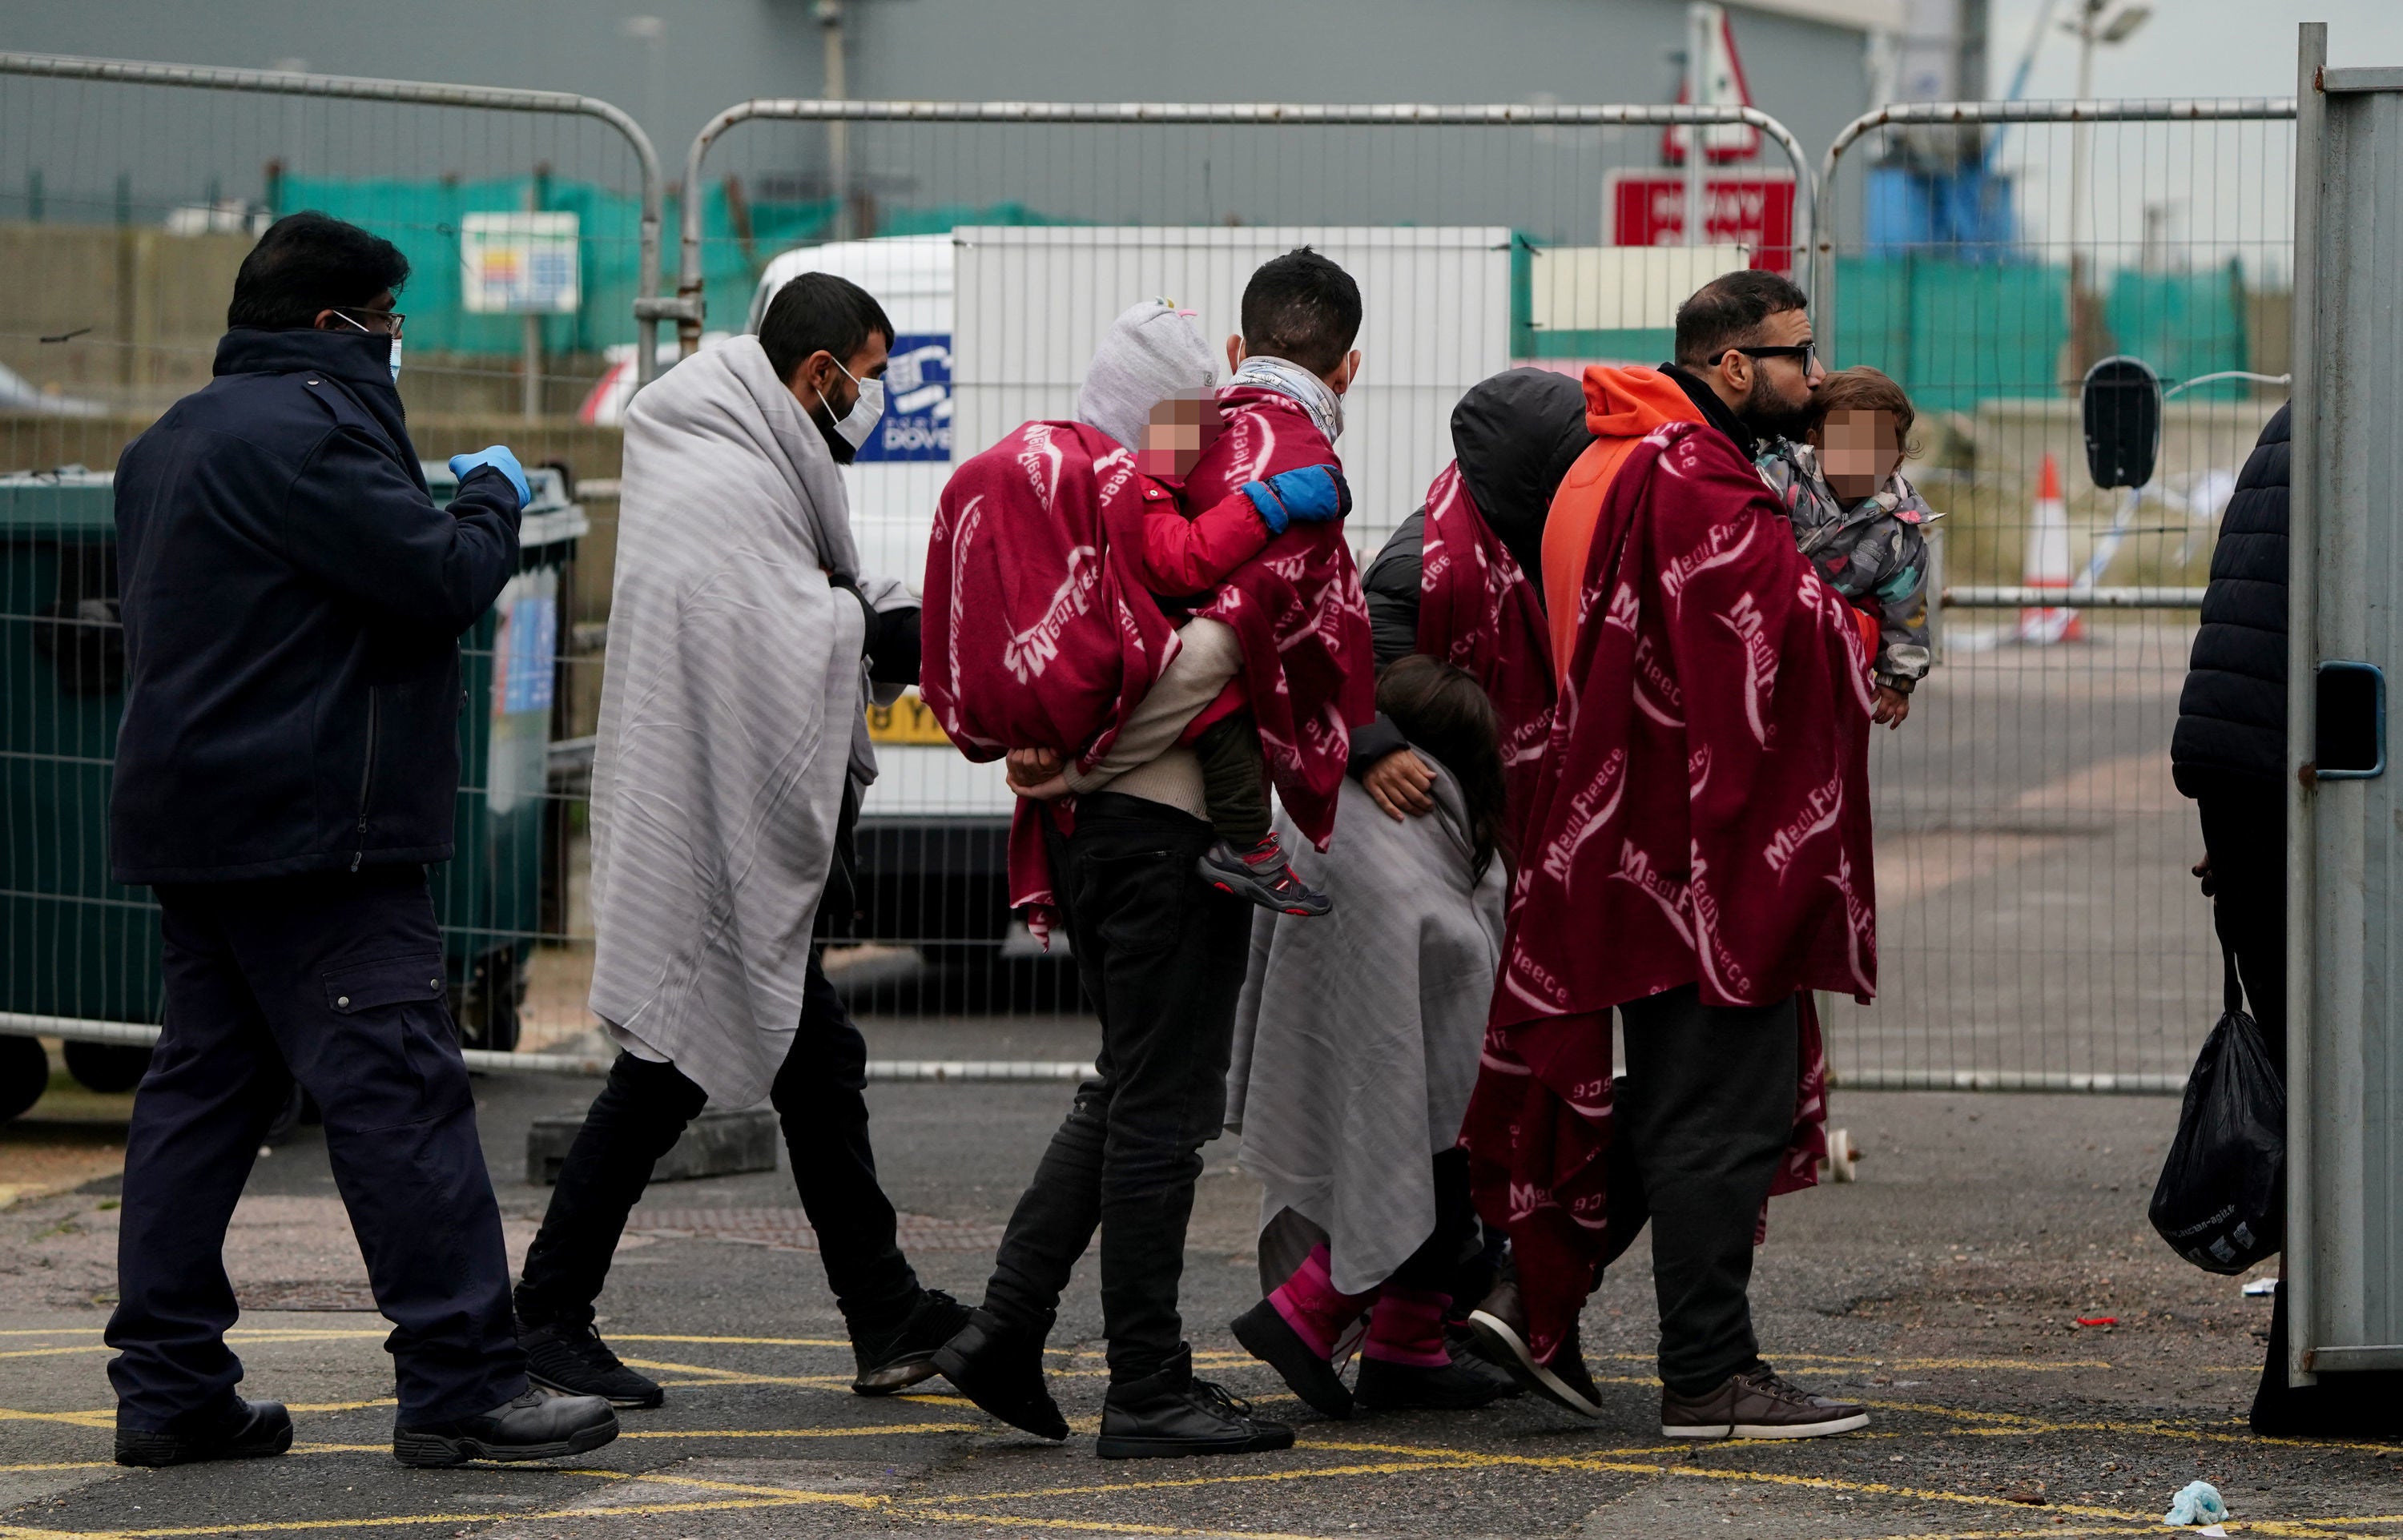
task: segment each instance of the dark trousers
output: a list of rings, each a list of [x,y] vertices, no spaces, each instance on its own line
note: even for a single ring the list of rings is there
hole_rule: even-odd
[[[919,1283],[897,1244],[896,1213],[879,1185],[868,1132],[865,1041],[813,955],[809,966],[799,1030],[770,1092],[785,1134],[795,1181],[838,1304],[854,1333],[882,1329],[908,1313],[919,1295]],[[657,1160],[669,1152],[705,1103],[705,1092],[673,1065],[620,1054],[571,1147],[515,1295],[517,1315],[524,1325],[589,1325],[629,1214],[643,1194]]]
[[[1660,1323],[1659,1375],[1671,1394],[1701,1395],[1759,1361],[1747,1299],[1758,1217],[1792,1134],[1799,1074],[1799,1017],[1794,1000],[1757,1008],[1705,1007],[1690,984],[1620,1006],[1628,1063],[1617,1103],[1617,1138],[1623,1146],[1630,1170],[1651,1224],[1654,1279]],[[1614,1203],[1610,1228],[1615,1244],[1632,1239]]]
[[[1427,1238],[1386,1280],[1392,1285],[1432,1292],[1451,1292],[1478,1245],[1479,1232],[1472,1198],[1466,1151],[1456,1147],[1434,1156],[1433,1170],[1436,1224]]]
[[[396,1360],[400,1424],[435,1422],[486,1411],[526,1388],[510,1317],[507,1268],[498,1211],[476,1131],[473,1098],[446,1001],[443,950],[422,868],[413,867],[238,883],[159,887],[164,937],[165,1027],[136,1098],[127,1144],[119,1250],[119,1302],[106,1331],[121,1428],[162,1432],[225,1408],[243,1372],[222,1339],[238,1309],[221,1257],[225,1232],[270,1121],[297,1078],[321,1107],[333,1174],[366,1260],[379,1310],[396,1325],[385,1345]]]
[[[1047,1335],[1072,1269],[1100,1228],[1102,1300],[1112,1382],[1126,1383],[1157,1373],[1184,1345],[1177,1294],[1201,1149],[1222,1123],[1234,1012],[1248,953],[1250,907],[1199,881],[1194,866],[1214,837],[1208,824],[1158,802],[1105,792],[1080,799],[1075,836],[1064,840],[1047,828],[1054,878],[1085,992],[1103,1026],[1096,1076],[1082,1085],[1007,1227],[984,1306],[1007,1329]]]
[[[2285,825],[2284,789],[2276,784],[2266,784],[2255,794],[2207,795],[2197,802],[2202,832],[2214,876],[2214,923],[2221,943],[2235,956],[2250,1010],[2261,1027],[2269,1051],[2283,1074],[2285,1047]]]
[[[1243,850],[1255,846],[1268,836],[1271,825],[1264,757],[1254,717],[1247,712],[1239,712],[1212,725],[1197,737],[1192,746],[1203,778],[1203,799],[1209,821],[1218,838]]]

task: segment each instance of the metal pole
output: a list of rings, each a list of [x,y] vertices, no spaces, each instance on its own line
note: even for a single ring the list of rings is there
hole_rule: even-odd
[[[639,327],[637,382],[646,383],[655,374],[662,181],[658,155],[644,129],[627,112],[602,99],[572,93],[287,72],[237,69],[0,51],[0,74],[110,81],[195,89],[379,101],[425,105],[587,116],[606,122],[630,143],[638,161],[641,184],[636,316]]]
[[[836,118],[826,123],[827,184],[834,212],[832,227],[836,240],[848,239],[854,233],[849,207],[848,167],[848,122]],[[848,100],[842,0],[817,0],[816,15],[822,28],[824,57],[824,95],[830,100]]]
[[[541,414],[542,333],[540,315],[530,312],[521,315],[522,383],[521,397],[521,416],[528,422],[537,421]],[[541,183],[543,179],[539,174],[529,182],[523,201],[528,213],[540,213],[542,201]]]
[[[1706,202],[1704,132],[1698,124],[1688,131],[1684,161],[1683,245],[1691,248],[1706,244]],[[1698,0],[1688,7],[1686,78],[1686,102],[1693,105],[1702,105],[1708,93],[1707,61],[1711,31],[1720,19],[1717,6]]]
[[[1777,143],[1796,173],[1796,247],[1808,252],[1815,228],[1816,187],[1799,140],[1782,122],[1755,107],[1679,105],[1381,104],[988,103],[759,99],[729,105],[705,124],[688,150],[684,186],[698,188],[709,146],[736,124],[756,118],[793,121],[1118,124],[1269,126],[1273,125],[1524,128],[1748,124]],[[701,259],[702,228],[699,200],[689,194],[681,201],[677,295],[655,302],[660,314],[675,318],[684,354],[697,346],[705,312]]]
[[[2088,162],[2090,152],[2091,123],[2081,119],[2072,125],[2073,147],[2069,199],[2066,312],[2067,360],[2058,378],[2067,380],[2081,376],[2088,362],[2081,326],[2082,258],[2085,238]],[[2090,100],[2097,21],[2105,0],[2081,0],[2077,21],[2080,48],[2076,99]]]

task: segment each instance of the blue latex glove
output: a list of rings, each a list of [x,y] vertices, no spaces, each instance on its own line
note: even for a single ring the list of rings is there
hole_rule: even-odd
[[[2219,1523],[2229,1516],[2220,1492],[2208,1482],[2195,1479],[2174,1495],[2171,1508],[2164,1516],[2162,1523],[2169,1526],[2208,1525]]]
[[[1340,519],[1349,513],[1352,504],[1348,486],[1338,468],[1319,465],[1286,471],[1264,479],[1243,483],[1240,490],[1249,498],[1272,534],[1283,534],[1291,521],[1320,522]]]
[[[531,489],[523,468],[512,451],[507,446],[495,445],[475,452],[451,456],[448,464],[450,471],[463,484],[475,470],[487,467],[498,470],[507,477],[517,493],[519,508],[522,509],[531,500]]]

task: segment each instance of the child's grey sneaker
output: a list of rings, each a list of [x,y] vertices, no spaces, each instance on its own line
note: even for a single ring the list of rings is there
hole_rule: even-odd
[[[1321,917],[1331,910],[1331,898],[1303,881],[1293,870],[1273,832],[1249,849],[1241,849],[1225,839],[1215,840],[1198,861],[1199,876],[1220,891],[1235,895],[1258,907],[1299,917]]]

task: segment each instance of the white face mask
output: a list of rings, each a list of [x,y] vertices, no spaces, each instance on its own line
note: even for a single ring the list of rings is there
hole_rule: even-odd
[[[401,370],[403,344],[401,339],[396,335],[391,340],[388,358],[390,373],[393,383],[396,384]]]
[[[858,380],[837,359],[837,366],[859,389],[854,405],[843,418],[831,423],[833,430],[855,450],[863,447],[882,415],[884,405],[884,382],[881,379]]]

